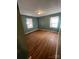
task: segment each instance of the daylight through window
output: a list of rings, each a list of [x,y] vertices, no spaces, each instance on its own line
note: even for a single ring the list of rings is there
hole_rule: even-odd
[[[26,18],[27,29],[28,28],[33,28],[33,25],[32,18]]]
[[[56,17],[51,17],[50,20],[50,27],[53,28],[57,28],[58,26],[59,16],[54,16]]]

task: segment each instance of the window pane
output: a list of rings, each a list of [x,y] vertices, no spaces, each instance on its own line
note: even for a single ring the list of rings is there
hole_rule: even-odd
[[[27,28],[33,28],[33,25],[32,18],[27,18],[26,20]]]
[[[54,16],[56,17],[51,17],[50,20],[50,27],[53,28],[57,28],[59,19],[59,16]]]

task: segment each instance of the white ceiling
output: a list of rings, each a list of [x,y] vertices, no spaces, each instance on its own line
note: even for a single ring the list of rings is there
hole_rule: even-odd
[[[25,15],[37,17],[43,16],[56,13],[61,12],[61,0],[18,0],[19,10],[20,8],[20,13],[21,15]],[[42,14],[38,15],[37,12],[39,10],[41,10]]]

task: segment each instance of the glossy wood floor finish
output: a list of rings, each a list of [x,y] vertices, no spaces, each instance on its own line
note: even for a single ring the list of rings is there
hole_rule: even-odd
[[[58,33],[52,32],[50,32],[38,30],[39,31],[32,32],[34,33],[26,34],[25,36],[27,47],[29,51],[29,56],[33,57],[31,58],[34,59],[55,59],[56,45],[57,40],[58,36]]]

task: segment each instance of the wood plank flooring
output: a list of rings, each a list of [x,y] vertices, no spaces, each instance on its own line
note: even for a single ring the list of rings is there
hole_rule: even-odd
[[[25,36],[27,47],[29,52],[29,56],[33,57],[31,58],[34,59],[55,59],[55,58],[56,44],[58,36],[58,33],[54,32],[50,32],[40,30],[33,32],[34,33],[26,34]]]

